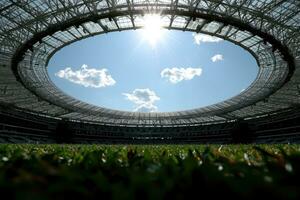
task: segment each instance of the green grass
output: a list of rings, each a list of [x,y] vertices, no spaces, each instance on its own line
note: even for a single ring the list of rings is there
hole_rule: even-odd
[[[188,199],[197,194],[197,199],[218,197],[223,199],[227,196],[246,199],[260,198],[287,199],[300,199],[300,145],[227,145],[223,146],[209,145],[164,145],[156,146],[152,145],[136,146],[110,145],[0,145],[0,189],[1,195],[19,199],[63,199],[63,197],[87,199],[93,198],[116,199]]]

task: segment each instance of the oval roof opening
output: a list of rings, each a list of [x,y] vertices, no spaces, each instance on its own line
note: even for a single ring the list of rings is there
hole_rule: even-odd
[[[199,33],[166,30],[154,25],[158,23],[155,18],[150,20],[149,30],[145,29],[111,33],[92,37],[71,44],[58,51],[51,59],[48,66],[49,76],[56,86],[69,95],[75,98],[97,106],[118,110],[140,112],[168,112],[188,110],[202,107],[218,103],[237,95],[247,88],[255,79],[259,70],[255,58],[248,52],[240,47],[222,39]]]

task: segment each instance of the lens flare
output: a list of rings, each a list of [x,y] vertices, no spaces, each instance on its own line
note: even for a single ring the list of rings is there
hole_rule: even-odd
[[[156,14],[148,14],[150,15],[145,15],[143,21],[143,27],[142,31],[143,39],[147,41],[152,47],[155,47],[158,41],[162,38],[164,30],[163,29],[163,24],[160,15]]]

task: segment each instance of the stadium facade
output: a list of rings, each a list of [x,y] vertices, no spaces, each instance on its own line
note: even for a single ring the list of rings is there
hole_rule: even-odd
[[[1,0],[0,6],[0,142],[28,142],[115,143],[194,143],[279,142],[300,142],[300,1],[294,0],[144,0]],[[162,17],[164,29],[187,31],[207,34],[225,39],[243,48],[253,55],[259,67],[259,72],[254,82],[245,90],[235,97],[213,105],[197,109],[175,112],[140,113],[119,111],[91,105],[68,96],[53,84],[47,72],[47,63],[55,52],[69,44],[88,37],[116,31],[135,30],[143,27],[143,16],[156,13]]]

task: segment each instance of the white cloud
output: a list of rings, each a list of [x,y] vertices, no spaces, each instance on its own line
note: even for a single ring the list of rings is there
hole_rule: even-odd
[[[218,42],[223,41],[223,39],[216,37],[200,33],[193,33],[194,40],[196,44],[200,45],[201,42]]]
[[[140,104],[142,105],[137,105],[137,107],[132,111],[137,112],[156,112],[158,110],[157,106],[156,106],[152,104]]]
[[[223,59],[223,55],[219,54],[217,54],[212,57],[211,58],[212,62],[222,61]]]
[[[87,65],[82,65],[82,67],[78,70],[74,71],[70,68],[69,67],[59,71],[55,74],[57,76],[68,80],[72,82],[77,84],[82,85],[85,87],[90,87],[99,88],[114,85],[116,82],[109,73],[107,69],[103,69],[97,70],[99,69],[91,68],[89,69]]]
[[[163,78],[167,78],[171,83],[175,84],[183,80],[190,80],[194,78],[196,76],[200,76],[202,72],[202,69],[200,68],[165,68],[165,69],[161,71],[161,77]]]
[[[159,99],[161,98],[157,96],[155,92],[147,88],[145,89],[136,89],[131,93],[124,93],[122,94],[126,96],[126,99],[136,104],[136,108],[132,111],[141,112],[153,112],[157,111],[157,106],[154,105],[155,101],[161,100]]]

